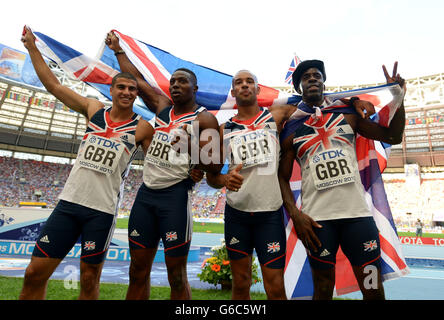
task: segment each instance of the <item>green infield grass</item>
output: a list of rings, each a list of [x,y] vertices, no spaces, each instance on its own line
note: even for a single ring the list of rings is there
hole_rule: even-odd
[[[75,283],[69,282],[66,287],[64,280],[50,280],[47,289],[47,300],[77,300],[80,290],[79,283]],[[23,282],[23,278],[9,277],[0,276],[0,300],[17,300],[21,290]],[[126,284],[106,283],[101,283],[99,300],[124,300],[125,298],[128,286]],[[227,300],[231,299],[231,290],[209,289],[197,289],[191,288],[192,292],[192,299],[197,300]],[[151,295],[150,299],[155,300],[168,300],[170,297],[170,289],[167,287],[157,287],[155,286],[151,288]],[[256,300],[266,300],[266,293],[257,292],[251,292],[251,299]]]

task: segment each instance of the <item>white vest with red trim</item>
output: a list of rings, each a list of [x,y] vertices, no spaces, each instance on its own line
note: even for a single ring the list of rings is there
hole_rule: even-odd
[[[116,214],[123,190],[124,180],[128,174],[131,162],[135,156],[137,149],[135,138],[136,129],[140,116],[135,114],[128,120],[116,123],[112,121],[109,115],[111,107],[101,109],[95,113],[89,122],[84,136],[80,145],[76,160],[63,189],[58,198],[110,214]]]
[[[195,111],[177,116],[174,113],[174,106],[170,106],[162,110],[157,116],[155,120],[154,135],[145,157],[143,172],[143,180],[146,186],[152,189],[162,189],[173,185],[189,177],[189,172],[192,167],[191,158],[187,152],[178,153],[172,149],[171,141],[174,137],[174,130],[186,124],[191,125],[200,112],[206,111],[205,107],[200,107]]]
[[[229,151],[229,170],[232,170],[242,162],[243,166],[240,172],[244,179],[242,186],[237,192],[227,190],[227,203],[235,209],[247,212],[255,212],[274,211],[279,209],[283,203],[277,174],[279,159],[280,146],[277,131],[277,127],[271,113],[266,109],[262,109],[254,118],[244,121],[236,120],[234,116],[225,124],[224,133],[224,145]]]

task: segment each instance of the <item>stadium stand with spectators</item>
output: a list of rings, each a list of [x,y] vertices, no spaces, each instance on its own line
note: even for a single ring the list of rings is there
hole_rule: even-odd
[[[84,117],[70,110],[54,97],[44,90],[0,77],[0,156],[0,186],[0,206],[17,207],[20,201],[39,201],[46,202],[49,208],[53,208],[71,169],[71,164],[54,163],[41,160],[47,157],[65,158],[67,163],[72,163],[86,127]],[[425,224],[425,232],[430,228],[442,228],[444,222],[444,73],[406,80],[408,91],[405,99],[406,113],[406,128],[402,144],[393,146],[388,161],[388,167],[383,175],[388,197],[396,224],[401,228],[411,228],[414,221],[419,217]],[[195,186],[192,197],[192,212],[194,217],[207,218],[222,218],[225,201],[225,190],[216,190],[208,186],[204,180]],[[140,151],[126,181],[123,197],[119,214],[128,215],[142,180],[143,153]],[[70,79],[54,62],[49,62],[49,66],[62,84],[67,85],[82,94],[101,99],[107,106],[111,103],[83,83]],[[404,166],[409,164],[417,164],[420,169],[419,177],[420,182],[413,186],[407,182]],[[327,87],[326,91],[333,92],[350,90],[378,84]],[[37,160],[16,157],[20,153],[36,156]],[[282,92],[295,93],[293,87],[277,87]]]

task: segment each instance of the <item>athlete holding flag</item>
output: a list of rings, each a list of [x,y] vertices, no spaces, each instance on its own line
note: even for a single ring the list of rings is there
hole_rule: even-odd
[[[131,259],[130,270],[130,281],[126,299],[148,299],[150,292],[150,274],[153,261],[161,238],[164,245],[165,260],[171,291],[171,299],[191,299],[191,292],[187,278],[186,267],[192,232],[192,219],[189,195],[194,184],[190,177],[192,168],[218,172],[222,166],[220,156],[220,144],[217,119],[203,107],[199,107],[195,101],[197,89],[197,78],[191,70],[179,68],[171,75],[169,90],[171,99],[157,92],[145,81],[143,77],[130,61],[119,44],[119,39],[111,31],[104,42],[114,51],[122,71],[129,72],[136,77],[140,96],[146,104],[156,115],[153,140],[146,154],[143,172],[143,182],[136,197],[130,216],[128,230]],[[201,150],[207,150],[205,164],[202,163]],[[210,133],[207,140],[200,137],[202,132]]]
[[[133,103],[137,96],[137,81],[130,73],[120,73],[113,78],[110,91],[112,98],[112,107],[106,108],[100,100],[84,97],[62,85],[48,67],[35,43],[36,39],[31,30],[25,26],[21,39],[29,53],[36,73],[47,90],[71,109],[82,114],[87,119],[87,128],[81,143],[75,163],[66,182],[56,207],[46,222],[39,236],[29,264],[25,273],[23,286],[19,299],[45,299],[48,279],[81,235],[82,250],[80,260],[80,292],[79,299],[97,299],[99,295],[99,281],[105,257],[113,234],[123,183],[139,145],[146,151],[150,143],[153,132],[152,126],[132,111]]]

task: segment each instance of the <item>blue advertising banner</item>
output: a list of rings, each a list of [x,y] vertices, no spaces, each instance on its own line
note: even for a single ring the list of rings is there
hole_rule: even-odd
[[[6,46],[0,43],[0,77],[1,77],[37,87],[44,88],[38,77],[35,71],[30,58],[28,54]]]

